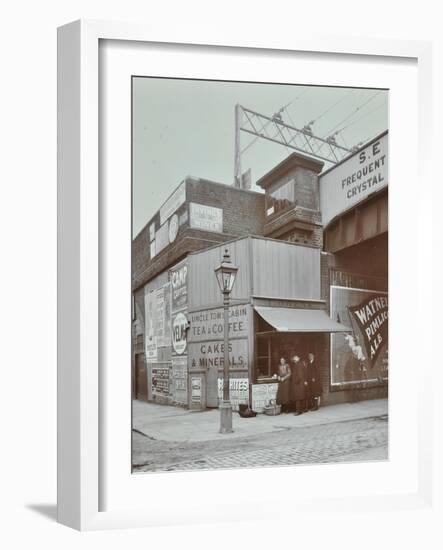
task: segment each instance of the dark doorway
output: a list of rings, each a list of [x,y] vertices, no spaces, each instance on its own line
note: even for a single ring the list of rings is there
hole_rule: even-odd
[[[140,400],[147,401],[148,399],[147,377],[147,373],[146,366],[144,358],[144,354],[137,354],[135,357],[135,397]]]

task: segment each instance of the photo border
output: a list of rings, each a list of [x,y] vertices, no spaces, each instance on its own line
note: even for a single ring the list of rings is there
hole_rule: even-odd
[[[99,102],[98,85],[99,63],[99,41],[103,39],[182,44],[190,44],[185,28],[168,34],[156,29],[156,25],[94,21],[79,21],[60,27],[58,34],[58,331],[58,521],[79,530],[170,524],[167,518],[153,517],[142,510],[99,511],[100,415],[99,339],[100,335],[99,303],[100,299],[99,278],[100,274],[99,213],[102,207],[99,195]],[[415,58],[418,64],[419,98],[419,178],[421,182],[431,181],[430,139],[431,131],[431,44],[427,42],[320,36],[297,33],[297,38],[275,35],[253,39],[231,34],[222,28],[218,35],[204,36],[204,30],[194,45],[228,46],[234,48],[251,48],[302,51],[316,53],[330,53]],[[348,499],[340,506],[341,511],[353,510],[357,504],[369,507],[382,500],[397,509],[430,507],[432,500],[432,447],[431,442],[432,406],[424,384],[430,381],[431,373],[429,368],[420,386],[419,397],[420,403],[418,423],[420,428],[419,486],[416,493],[379,498],[367,497]],[[258,516],[254,508],[245,510],[242,519],[252,520]],[[424,273],[422,266],[419,273],[422,281]]]

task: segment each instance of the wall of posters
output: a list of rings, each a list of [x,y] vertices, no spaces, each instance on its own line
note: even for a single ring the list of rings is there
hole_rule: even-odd
[[[331,335],[330,365],[331,385],[340,387],[353,386],[370,382],[387,382],[388,378],[388,302],[387,293],[369,290],[332,286],[330,296],[330,314],[333,319],[353,328],[353,334],[337,333]]]

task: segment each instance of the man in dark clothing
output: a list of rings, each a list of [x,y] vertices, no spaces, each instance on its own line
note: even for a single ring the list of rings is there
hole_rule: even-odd
[[[295,403],[295,415],[299,415],[307,411],[308,384],[307,377],[307,370],[306,363],[300,359],[298,355],[294,354],[292,358],[292,364],[291,369],[292,373],[291,394],[291,401]]]
[[[322,390],[319,370],[313,353],[308,353],[307,364],[308,395],[308,409],[314,411],[319,409],[320,396],[322,395]]]

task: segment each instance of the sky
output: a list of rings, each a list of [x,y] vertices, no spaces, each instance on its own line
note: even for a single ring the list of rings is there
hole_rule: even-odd
[[[192,176],[232,185],[234,178],[235,107],[236,103],[270,117],[281,108],[287,106],[281,114],[284,122],[299,128],[313,120],[312,130],[315,135],[326,137],[339,130],[336,136],[337,143],[348,148],[370,139],[388,128],[388,91],[384,90],[291,85],[148,78],[137,77],[133,79],[133,232],[134,238],[185,177]],[[242,172],[251,169],[253,191],[263,191],[253,183],[294,151],[278,144],[241,132],[241,149],[247,148],[241,156]],[[324,169],[333,165],[326,163]]]

